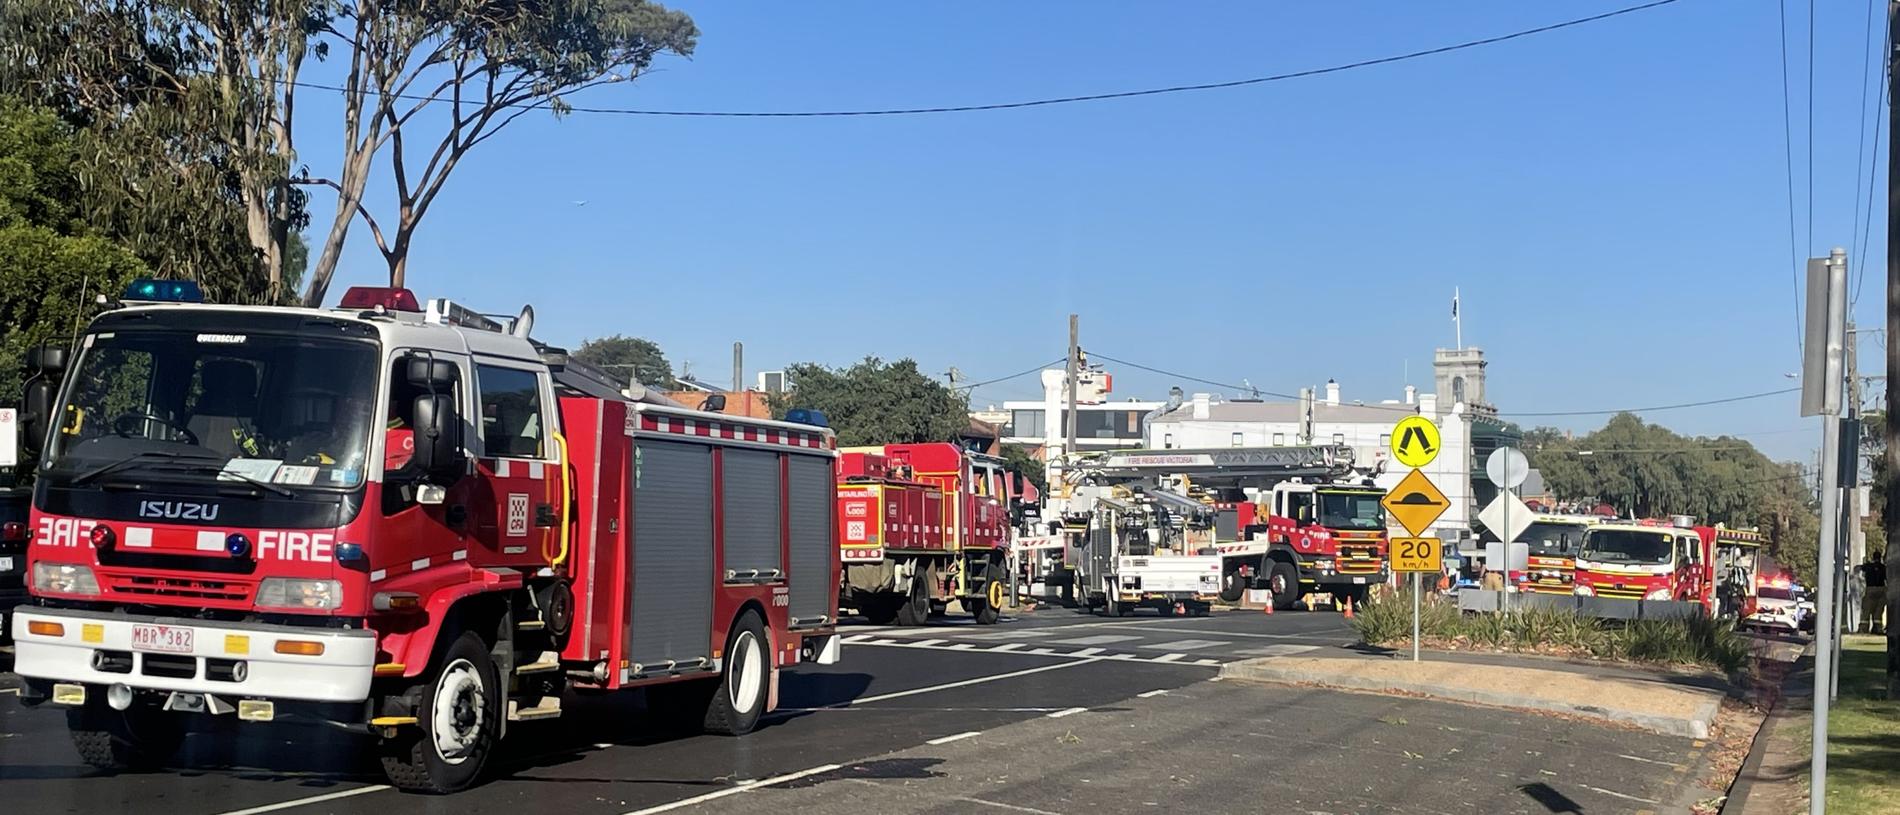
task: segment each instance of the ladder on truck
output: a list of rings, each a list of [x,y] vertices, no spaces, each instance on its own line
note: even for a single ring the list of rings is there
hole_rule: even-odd
[[[1114,451],[1083,456],[1071,469],[1079,481],[1114,483],[1149,479],[1164,476],[1185,476],[1197,485],[1223,487],[1256,486],[1297,478],[1330,481],[1350,475],[1355,468],[1352,448],[1342,445],[1302,445],[1294,446]]]

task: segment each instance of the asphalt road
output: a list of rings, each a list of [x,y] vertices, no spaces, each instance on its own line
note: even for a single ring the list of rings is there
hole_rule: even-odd
[[[1302,771],[1281,784],[1335,790],[1312,800],[1336,800],[1342,807],[1303,806],[1314,811],[1368,811],[1400,806],[1413,793],[1396,787],[1388,797],[1355,791],[1386,762],[1410,760],[1379,745],[1390,736],[1378,715],[1432,722],[1485,721],[1475,734],[1556,733],[1595,754],[1618,744],[1663,763],[1646,767],[1623,761],[1560,770],[1638,799],[1664,800],[1630,776],[1694,762],[1691,744],[1555,719],[1323,691],[1208,682],[1225,660],[1311,653],[1348,644],[1352,637],[1337,614],[1229,612],[1206,618],[1100,618],[1053,608],[981,628],[955,616],[917,630],[848,625],[844,662],[785,672],[778,709],[754,734],[739,739],[665,734],[648,725],[640,693],[578,698],[561,719],[515,725],[484,786],[447,798],[405,795],[383,788],[364,740],[317,725],[236,725],[191,735],[172,772],[106,775],[80,765],[68,741],[61,712],[49,706],[27,710],[0,697],[0,798],[8,812],[318,813],[501,812],[649,813],[663,811],[743,811],[809,789],[837,791],[814,797],[815,812],[864,812],[865,783],[962,784],[1005,774],[1015,783],[987,790],[981,803],[954,805],[960,795],[894,796],[877,811],[1085,811],[1129,811],[1114,798],[1093,799],[1059,762],[1044,762],[1041,754],[1085,756],[1042,731],[1056,724],[1108,729],[1090,747],[1106,751],[1088,771],[1099,786],[1118,762],[1197,782],[1167,782],[1158,789],[1204,811],[1260,811],[1261,803],[1231,798],[1231,788],[1263,785],[1261,762],[1299,761]],[[1528,800],[1515,784],[1541,782],[1530,759],[1502,760],[1446,779],[1510,802]],[[1570,790],[1565,800],[1593,801],[1591,812],[1625,810]],[[1447,746],[1490,736],[1433,736]],[[906,769],[922,758],[939,759],[936,770]],[[1001,751],[970,751],[989,742],[1011,746]]]

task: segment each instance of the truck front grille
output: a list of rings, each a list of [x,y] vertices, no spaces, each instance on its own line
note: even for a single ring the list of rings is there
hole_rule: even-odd
[[[135,576],[107,576],[107,588],[115,594],[151,598],[249,603],[251,588],[247,583],[200,578]]]
[[[1350,549],[1343,549],[1336,561],[1337,571],[1343,574],[1375,574],[1379,573],[1383,565],[1375,550],[1354,548]]]

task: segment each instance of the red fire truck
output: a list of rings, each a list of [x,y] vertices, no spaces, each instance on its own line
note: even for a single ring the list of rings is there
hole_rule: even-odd
[[[1755,611],[1756,602],[1757,553],[1765,538],[1757,532],[1655,521],[1601,523],[1586,529],[1575,562],[1574,595],[1616,600],[1675,601],[1700,604],[1711,616],[1744,619]]]
[[[79,754],[96,766],[158,765],[177,748],[190,715],[264,722],[294,714],[342,723],[377,736],[389,783],[406,790],[450,792],[475,782],[498,739],[518,721],[558,716],[567,690],[645,687],[650,712],[712,733],[746,734],[773,705],[781,666],[837,660],[834,438],[821,422],[771,422],[690,410],[644,394],[531,339],[532,310],[499,322],[442,299],[423,305],[407,289],[351,289],[335,310],[204,305],[192,284],[142,281],[91,324],[74,349],[33,353],[24,422],[39,457],[28,554],[32,604],[20,608],[15,670],[28,680],[23,699],[64,705]]]
[[[839,545],[844,572],[840,605],[858,609],[872,624],[922,625],[933,612],[941,613],[953,597],[983,625],[997,622],[1008,591],[1008,551],[1011,521],[1004,499],[1007,487],[1003,459],[971,452],[949,443],[916,443],[845,449],[839,461]]]

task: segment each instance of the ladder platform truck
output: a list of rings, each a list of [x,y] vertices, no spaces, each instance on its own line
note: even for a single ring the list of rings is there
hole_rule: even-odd
[[[16,671],[25,678],[24,702],[62,706],[80,757],[99,767],[161,766],[180,744],[190,716],[263,723],[291,716],[331,721],[374,737],[390,785],[441,794],[476,783],[498,740],[523,721],[559,717],[570,694],[643,687],[651,717],[708,733],[744,735],[776,704],[780,670],[800,662],[837,662],[834,437],[815,414],[771,422],[686,409],[589,367],[532,338],[533,309],[498,320],[443,299],[422,304],[405,288],[351,288],[334,310],[203,304],[195,284],[141,280],[82,333],[75,348],[42,348],[29,355],[23,442],[37,454],[28,551],[30,603],[18,609]]]

